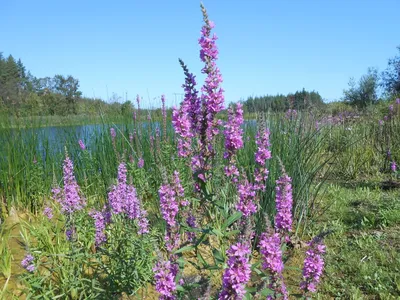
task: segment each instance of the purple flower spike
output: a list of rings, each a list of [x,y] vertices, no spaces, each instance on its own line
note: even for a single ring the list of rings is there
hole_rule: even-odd
[[[255,160],[258,166],[255,170],[255,183],[256,181],[255,188],[258,190],[265,190],[265,181],[267,180],[269,172],[266,166],[266,161],[272,157],[270,149],[269,151],[270,144],[269,140],[270,132],[268,128],[261,132],[259,131],[256,136],[256,140],[257,150],[255,154]]]
[[[116,138],[116,132],[114,128],[110,128],[110,133],[113,140]]]
[[[277,183],[276,188],[276,208],[277,212],[275,216],[275,229],[279,232],[285,234],[285,235],[292,230],[292,208],[293,204],[292,191],[291,179],[284,171],[282,175],[276,182]]]
[[[240,127],[243,123],[243,111],[242,106],[239,102],[236,106],[236,111],[234,111],[232,107],[228,109],[228,121],[225,127],[224,133],[225,139],[225,149],[224,158],[228,160],[228,166],[225,167],[225,175],[229,177],[233,176],[237,180],[239,173],[235,165],[235,155],[239,149],[243,148],[243,131]]]
[[[306,257],[304,261],[303,272],[303,280],[300,285],[300,287],[306,294],[309,292],[316,292],[317,286],[320,281],[323,272],[324,266],[324,261],[321,255],[325,253],[325,247],[323,244],[321,239],[317,237],[318,238],[314,238],[308,245],[310,246],[306,252]]]
[[[159,191],[160,203],[161,213],[163,218],[167,223],[168,225],[173,227],[177,224],[175,219],[179,209],[179,205],[177,201],[176,200],[176,194],[172,186],[168,184],[165,184],[160,187]]]
[[[21,262],[21,266],[25,268],[26,269],[31,263],[32,262],[34,261],[34,257],[30,254],[27,254]]]
[[[252,214],[253,214],[257,211],[257,207],[255,203],[252,201],[254,200],[256,196],[256,192],[253,185],[246,180],[242,183],[238,184],[238,187],[239,201],[236,206],[236,209],[241,212],[242,212],[244,217],[248,217]]]
[[[228,266],[225,270],[223,276],[223,289],[220,294],[218,299],[243,299],[245,294],[245,287],[247,283],[250,279],[251,272],[249,260],[249,256],[251,252],[248,245],[240,242],[231,246],[227,251],[228,260],[227,263]]]
[[[175,275],[175,266],[169,261],[158,261],[153,269],[155,282],[156,282],[155,287],[156,291],[160,294],[159,300],[172,300],[177,299],[176,294],[175,296],[176,290]]]
[[[61,212],[69,214],[82,209],[87,205],[84,198],[80,196],[80,189],[76,181],[73,171],[73,164],[68,155],[64,161],[63,170],[63,175],[64,187],[62,192],[59,188],[55,188],[52,190],[53,194],[53,198],[57,200],[61,205]]]
[[[396,172],[397,169],[397,165],[395,161],[392,161],[391,166],[391,168],[392,172]]]
[[[53,212],[51,207],[45,207],[43,211],[43,213],[49,220],[53,218]]]
[[[141,156],[138,161],[138,168],[143,168],[144,166],[144,160]]]
[[[106,224],[106,220],[104,214],[104,213],[97,211],[92,211],[92,212],[88,214],[94,219],[95,225],[95,242],[96,246],[98,246],[105,242],[107,239],[105,233]]]
[[[78,140],[80,141],[78,142],[81,149],[81,150],[85,150],[86,148],[86,147],[82,140]]]
[[[172,121],[175,131],[178,136],[178,155],[181,157],[188,157],[191,153],[191,140],[193,136],[191,129],[191,125],[188,113],[183,109],[184,105],[179,110],[173,107]]]
[[[263,263],[262,264],[263,269],[268,271],[270,274],[270,281],[269,288],[273,291],[275,297],[270,299],[279,299],[276,297],[278,293],[279,294],[283,295],[283,299],[288,299],[288,294],[284,283],[282,274],[284,266],[282,258],[281,243],[280,235],[272,230],[268,233],[262,233],[259,244],[260,252],[262,256]]]

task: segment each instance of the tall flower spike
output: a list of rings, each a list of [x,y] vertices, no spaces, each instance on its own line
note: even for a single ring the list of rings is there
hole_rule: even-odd
[[[92,211],[88,214],[93,218],[95,227],[95,245],[98,246],[105,242],[106,240],[105,230],[106,224],[105,216],[104,216],[103,212],[96,211]]]
[[[214,26],[213,22],[209,21],[205,7],[201,4],[201,7],[203,15],[204,24],[201,30],[201,36],[199,40],[199,44],[201,48],[200,53],[200,58],[205,64],[202,70],[202,73],[206,74],[205,83],[201,89],[202,93],[201,97],[203,108],[204,120],[202,120],[205,133],[203,145],[203,153],[206,157],[213,156],[213,139],[219,132],[218,126],[222,123],[216,119],[216,114],[224,108],[224,98],[223,94],[224,90],[220,86],[223,80],[219,69],[216,65],[216,61],[218,58],[218,50],[216,44],[217,37],[215,34],[211,37],[211,31]]]
[[[241,212],[242,212],[244,217],[248,217],[252,214],[254,214],[257,210],[257,205],[252,201],[256,198],[256,193],[253,184],[249,183],[247,179],[246,180],[238,184],[238,187],[239,201],[236,206],[236,209]]]
[[[172,300],[177,299],[176,294],[176,288],[175,278],[176,276],[174,267],[172,262],[168,261],[160,260],[162,261],[158,261],[153,269],[155,282],[155,289],[160,295],[159,300]]]
[[[183,105],[179,110],[173,107],[172,121],[175,131],[178,136],[178,155],[181,157],[187,157],[192,153],[191,144],[191,140],[193,136],[190,126],[191,126],[188,114],[183,108],[185,107]]]
[[[185,82],[182,86],[184,89],[185,94],[183,103],[181,105],[182,114],[188,114],[188,120],[190,124],[191,133],[193,136],[200,133],[202,117],[202,113],[201,100],[198,96],[198,92],[195,87],[196,87],[196,83],[195,76],[191,73],[189,71],[187,67],[181,59],[179,59],[180,64],[184,72],[185,76]]]
[[[251,272],[249,260],[249,256],[251,252],[249,247],[247,244],[238,242],[238,243],[232,245],[227,251],[228,260],[227,263],[228,266],[225,270],[223,276],[223,289],[220,294],[218,299],[243,299],[245,294],[245,287],[247,283],[250,279]]]
[[[284,236],[288,239],[288,232],[291,232],[292,228],[292,209],[293,203],[292,190],[291,179],[286,173],[286,172],[282,166],[282,174],[280,178],[276,182],[276,206],[275,225],[275,229]]]
[[[317,286],[319,283],[323,272],[324,266],[324,261],[322,256],[325,252],[325,246],[322,241],[322,238],[317,236],[308,244],[309,248],[306,252],[306,257],[304,261],[303,272],[303,281],[301,282],[300,287],[306,295],[310,292],[316,292]]]
[[[257,150],[255,154],[255,160],[257,164],[255,171],[255,183],[256,181],[255,187],[259,190],[265,190],[265,181],[267,180],[269,172],[266,166],[266,160],[272,158],[270,149],[269,151],[270,144],[269,140],[270,132],[268,128],[259,131],[256,136],[256,140]]]
[[[69,214],[82,209],[86,204],[85,199],[81,197],[80,193],[80,189],[76,181],[73,171],[73,164],[70,158],[67,156],[64,161],[63,170],[63,176],[64,186],[62,195],[60,189],[53,189],[53,194],[56,199],[60,202],[61,206],[61,212]]]
[[[159,191],[160,203],[161,213],[163,218],[167,223],[170,226],[174,227],[176,224],[176,216],[178,212],[179,208],[178,202],[176,200],[176,194],[172,186],[168,184],[165,184],[160,187]]]
[[[242,125],[243,121],[243,112],[242,105],[238,102],[236,106],[236,112],[231,106],[228,110],[228,121],[225,127],[224,133],[225,139],[225,149],[224,158],[228,160],[228,164],[225,168],[225,175],[229,177],[233,177],[233,181],[237,183],[237,179],[239,176],[239,172],[235,164],[235,155],[239,149],[243,148],[243,131],[240,126]]]
[[[80,141],[78,142],[81,149],[81,150],[85,150],[86,148],[86,147],[83,141],[82,140],[78,140]]]
[[[279,234],[274,232],[272,229],[269,229],[267,233],[262,233],[259,243],[260,252],[262,256],[262,268],[269,271],[270,275],[270,282],[269,287],[274,293],[274,298],[269,299],[278,299],[278,294],[282,295],[284,299],[288,299],[288,294],[283,279],[282,273],[284,266],[282,258],[281,244],[281,240]]]

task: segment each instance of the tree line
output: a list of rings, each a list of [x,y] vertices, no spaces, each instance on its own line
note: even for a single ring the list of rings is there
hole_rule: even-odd
[[[100,99],[95,99],[84,97],[79,89],[79,80],[70,75],[66,76],[57,74],[52,77],[38,78],[28,72],[20,59],[16,60],[12,55],[5,57],[0,51],[0,113],[19,116],[88,114],[95,115],[100,111],[110,114],[131,114],[134,108],[132,102],[127,100],[122,103],[120,98],[114,94],[110,102],[106,102]],[[360,108],[364,108],[379,101],[383,97],[390,98],[400,96],[400,45],[397,55],[389,59],[387,67],[383,72],[379,73],[377,69],[371,67],[357,82],[354,78],[350,79],[348,88],[344,89],[341,101]],[[315,91],[307,91],[303,89],[294,93],[248,97],[243,103],[246,112],[274,111],[279,112],[291,109],[302,110],[310,108],[320,108],[324,106],[324,102],[320,94]],[[157,115],[161,113],[159,109],[155,111]]]
[[[4,57],[0,51],[0,113],[11,115],[20,116],[75,115],[79,114],[94,115],[99,113],[99,111],[110,114],[131,114],[133,110],[133,105],[131,101],[124,101],[122,104],[120,98],[114,94],[111,102],[106,102],[100,99],[96,99],[83,97],[80,88],[79,80],[70,75],[65,76],[57,74],[52,77],[38,78],[34,76],[27,70],[20,59],[17,60],[11,55]]]

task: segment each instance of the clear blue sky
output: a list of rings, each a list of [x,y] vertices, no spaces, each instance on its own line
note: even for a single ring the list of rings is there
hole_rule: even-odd
[[[0,0],[0,50],[6,55],[11,54],[16,58],[21,58],[28,70],[38,77],[52,76],[56,74],[72,75],[80,80],[81,89],[85,96],[106,98],[114,93],[131,99],[139,93],[149,105],[159,107],[159,96],[164,92],[168,99],[168,107],[176,103],[174,93],[182,93],[183,74],[178,62],[179,57],[183,59],[202,84],[201,66],[198,42],[202,20],[199,1],[189,0],[173,1],[84,1]],[[214,31],[219,37],[218,44],[220,55],[218,63],[224,79],[225,103],[235,102],[248,96],[293,92],[303,88],[318,91],[328,101],[340,98],[351,76],[357,79],[371,66],[383,71],[389,58],[397,54],[396,46],[400,44],[400,0],[345,0],[283,1],[261,0],[203,0],[210,17],[216,24]]]

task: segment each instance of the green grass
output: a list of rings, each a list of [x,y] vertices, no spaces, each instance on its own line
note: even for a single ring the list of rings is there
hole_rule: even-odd
[[[321,300],[328,296],[340,299],[398,299],[400,295],[400,205],[399,198],[400,194],[399,190],[385,192],[379,189],[361,188],[355,188],[351,189],[333,185],[328,190],[326,198],[332,205],[323,217],[314,226],[315,232],[322,229],[331,229],[335,232],[326,239],[327,248],[326,263],[326,270],[320,292]]]
[[[256,219],[256,227],[260,232],[264,227],[264,213],[272,218],[274,214],[275,181],[280,175],[280,160],[293,181],[296,234],[300,236],[313,236],[323,230],[330,229],[334,231],[327,239],[326,273],[320,291],[320,299],[331,297],[346,299],[395,299],[399,297],[400,235],[400,209],[398,189],[384,190],[380,189],[383,182],[398,182],[397,175],[389,172],[389,160],[385,152],[391,148],[391,159],[400,160],[400,119],[395,117],[381,128],[377,121],[379,117],[363,116],[356,121],[331,126],[327,125],[316,131],[314,116],[304,111],[296,120],[287,120],[280,114],[257,114],[258,123],[268,127],[271,132],[271,149],[273,158],[268,161],[269,177],[266,192],[261,195],[260,204],[261,210]],[[16,125],[15,120],[0,124],[0,138],[3,142],[0,146],[0,194],[1,207],[0,219],[4,220],[12,208],[22,211],[28,211],[37,216],[41,213],[43,206],[51,202],[50,195],[52,185],[62,181],[62,164],[66,150],[74,162],[77,180],[91,207],[102,207],[110,187],[115,181],[119,160],[134,161],[128,168],[134,184],[149,213],[150,220],[155,231],[162,232],[164,227],[160,217],[158,194],[159,187],[174,170],[179,170],[186,191],[190,191],[193,183],[188,159],[176,158],[176,143],[172,127],[168,121],[167,135],[155,136],[156,122],[150,122],[146,128],[129,118],[120,116],[120,118],[103,117],[97,130],[85,136],[85,131],[77,133],[72,126],[61,128],[56,137],[60,147],[59,152],[52,149],[52,137],[48,131],[27,136],[23,133],[26,127],[38,128],[47,126],[45,119],[33,125],[25,120]],[[232,210],[237,192],[223,174],[224,138],[218,137],[215,147],[218,154],[215,163],[213,182],[210,190],[223,205],[223,213],[211,210],[213,226],[218,229]],[[244,135],[245,146],[238,154],[238,166],[251,180],[253,176],[256,127],[247,125]],[[8,274],[10,257],[8,249],[3,242],[0,252],[4,254],[3,273]],[[79,138],[84,138],[88,151],[80,150],[78,143]],[[137,160],[142,155],[146,166],[142,169],[136,168]],[[110,127],[116,128],[117,136],[114,144],[110,136]],[[40,142],[46,155],[42,156],[36,149]],[[140,131],[130,143],[128,134]],[[334,183],[325,190],[327,180]],[[84,124],[90,124],[92,120],[85,120]],[[51,124],[54,120],[48,119],[47,124]],[[152,145],[150,136],[155,138]]]

